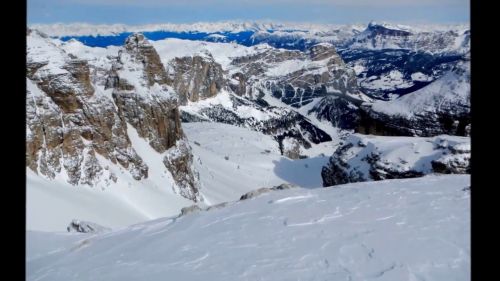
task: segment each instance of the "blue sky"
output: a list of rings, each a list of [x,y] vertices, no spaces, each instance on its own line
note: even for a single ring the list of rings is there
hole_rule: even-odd
[[[189,23],[203,21],[245,20],[267,20],[301,22],[330,23],[351,23],[368,22],[372,20],[379,20],[406,23],[461,23],[469,21],[469,15],[470,7],[469,0],[28,0],[28,24],[41,23],[64,23],[81,22],[105,24],[118,23],[129,24],[168,23]]]

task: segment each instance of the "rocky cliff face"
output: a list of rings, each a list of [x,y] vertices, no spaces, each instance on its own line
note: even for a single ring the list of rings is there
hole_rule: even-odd
[[[102,176],[104,168],[96,159],[96,154],[100,155],[114,163],[118,163],[127,170],[138,180],[147,176],[147,169],[142,160],[131,147],[130,142],[126,135],[126,124],[119,116],[111,100],[95,94],[94,88],[90,83],[88,66],[84,61],[72,59],[50,41],[34,31],[28,36],[27,90],[27,164],[31,169],[53,179],[64,170],[71,184],[93,184]],[[105,173],[107,179],[113,180],[113,174]]]
[[[312,114],[319,120],[324,120],[329,122],[334,127],[350,130],[354,129],[359,126],[360,118],[360,112],[359,105],[360,101],[352,101],[354,100],[336,96],[327,96],[314,105],[308,112],[308,114]]]
[[[52,179],[61,178],[75,185],[86,184],[92,186],[103,182],[109,185],[118,179],[110,167],[116,165],[127,171],[136,181],[148,178],[149,168],[137,153],[130,139],[127,123],[136,129],[139,136],[148,140],[150,145],[159,153],[165,153],[166,158],[178,142],[182,142],[184,138],[180,124],[179,113],[174,91],[166,85],[168,81],[165,71],[154,48],[138,33],[129,37],[124,47],[120,52],[106,80],[100,78],[106,85],[93,84],[91,75],[88,62],[68,54],[52,41],[36,31],[31,31],[28,36],[27,61],[27,149],[26,154],[27,166],[35,172]],[[165,165],[176,180],[183,174],[192,181],[183,180],[178,186],[181,195],[194,201],[199,200],[198,185],[189,161],[190,152],[189,147],[184,147],[178,158],[185,158],[182,169]]]
[[[332,94],[360,96],[357,83],[355,72],[346,66],[331,44],[324,43],[313,46],[305,52],[274,49],[268,49],[253,55],[235,58],[232,62],[233,67],[239,70],[233,75],[232,86],[241,96],[245,92],[249,97],[258,98],[263,91],[269,93],[275,98],[293,107],[299,108],[311,102],[314,98],[328,96]]]
[[[158,54],[154,48],[144,36],[142,33],[135,33],[127,38],[125,41],[124,50],[119,52],[119,62],[122,63],[122,55],[124,51],[129,55],[131,59],[137,63],[141,63],[143,67],[143,76],[147,82],[147,86],[152,86],[156,83],[163,85],[170,83],[167,77],[167,74]]]
[[[170,64],[170,68],[172,72],[171,76],[173,81],[172,85],[179,95],[180,104],[187,104],[187,101],[194,102],[215,96],[221,89],[225,87],[226,83],[221,65],[215,62],[212,56],[209,54],[205,56],[198,56],[175,58]]]
[[[118,56],[111,69],[106,83],[106,88],[112,88],[112,96],[119,112],[138,132],[139,136],[149,140],[150,144],[157,152],[161,153],[175,145],[176,141],[183,137],[178,110],[177,96],[173,89],[169,86],[166,72],[154,48],[149,43],[142,34],[135,34],[126,39],[124,48],[120,50]]]

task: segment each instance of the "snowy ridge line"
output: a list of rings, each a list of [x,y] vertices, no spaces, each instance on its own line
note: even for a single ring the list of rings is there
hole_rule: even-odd
[[[264,187],[254,190],[248,192],[244,194],[242,194],[239,200],[228,201],[209,206],[202,208],[197,204],[194,204],[190,206],[182,208],[180,212],[177,216],[171,217],[174,223],[176,219],[192,213],[203,211],[210,211],[216,209],[224,208],[238,203],[238,202],[254,198],[269,192],[280,191],[293,188],[300,188],[299,186],[286,183],[284,183],[273,187]],[[276,203],[292,200],[298,199],[300,198],[289,199],[277,200]]]
[[[114,35],[125,32],[152,31],[193,32],[240,32],[244,31],[265,32],[272,31],[293,32],[316,33],[326,32],[334,30],[356,30],[361,31],[366,27],[366,23],[340,24],[326,24],[291,22],[265,21],[221,21],[217,22],[200,22],[183,24],[167,23],[140,25],[113,24],[109,25],[103,24],[75,23],[65,24],[61,23],[47,24],[33,24],[29,25],[30,28],[37,29],[51,36],[61,37],[62,36],[99,36]],[[375,24],[380,24],[389,28],[399,28],[408,29],[415,32],[447,30],[455,28],[469,28],[469,23],[443,24],[425,24],[419,23],[404,25],[393,23],[380,22]]]

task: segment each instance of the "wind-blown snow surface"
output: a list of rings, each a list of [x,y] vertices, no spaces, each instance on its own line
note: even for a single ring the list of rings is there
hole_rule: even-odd
[[[226,207],[187,215],[177,218],[164,218],[97,235],[88,234],[27,232],[27,280],[181,280],[416,280],[470,280],[470,190],[470,177],[465,175],[432,176],[421,178],[352,184],[323,189],[292,189],[267,193],[253,199],[235,202]]]

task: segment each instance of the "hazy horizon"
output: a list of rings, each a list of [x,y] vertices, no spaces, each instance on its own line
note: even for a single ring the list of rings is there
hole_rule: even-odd
[[[100,0],[28,0],[28,24],[53,24],[57,23],[68,24],[72,23],[141,25],[166,23],[177,24],[189,24],[201,22],[254,21],[288,22],[301,23],[336,24],[368,23],[373,20],[405,24],[445,24],[466,23],[470,21],[470,4],[468,0],[380,0],[376,1],[362,0],[355,1],[341,0],[278,0],[272,1],[256,0],[252,1],[246,0],[237,1],[223,0],[187,0],[183,1],[165,0]]]

